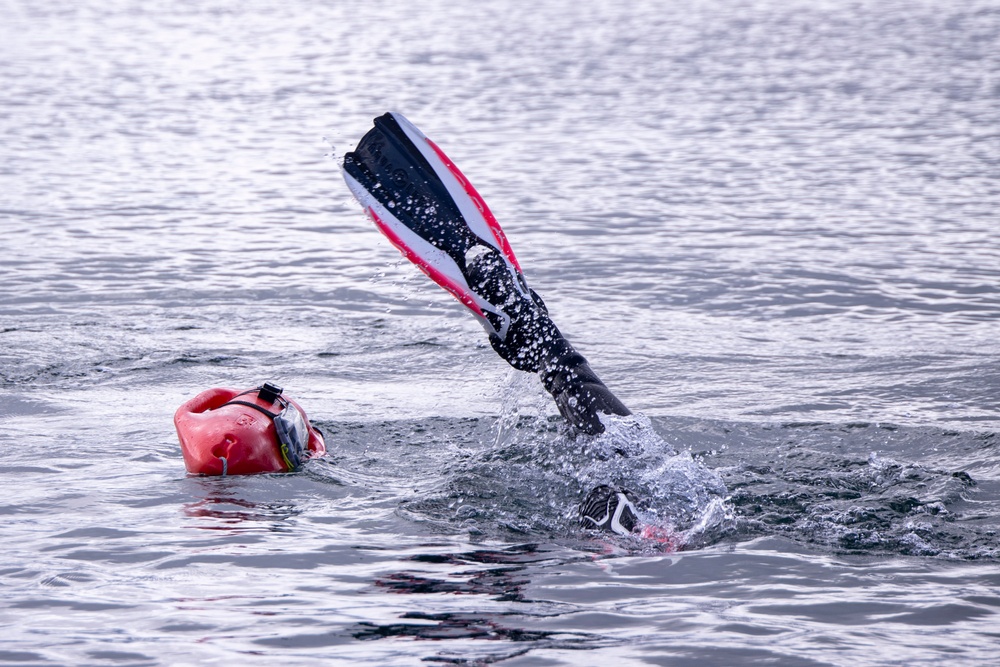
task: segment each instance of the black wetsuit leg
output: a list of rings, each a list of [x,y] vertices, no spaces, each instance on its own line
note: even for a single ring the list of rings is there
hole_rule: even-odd
[[[630,415],[628,408],[607,388],[590,367],[585,357],[575,350],[555,325],[540,297],[533,290],[529,299],[515,288],[509,274],[500,261],[487,255],[468,267],[471,287],[497,304],[502,303],[503,309],[511,318],[511,324],[505,338],[501,340],[496,334],[490,334],[490,342],[495,351],[515,369],[539,373],[544,387],[553,397],[561,414],[575,427],[587,434],[601,434],[605,429],[599,414]]]
[[[586,359],[570,347],[570,353],[556,358],[548,359],[541,372],[541,377],[544,388],[553,396],[561,414],[578,429],[589,434],[596,434],[605,431],[604,426],[599,417],[601,413],[624,416],[632,414],[627,407],[619,400],[597,376],[590,367]]]

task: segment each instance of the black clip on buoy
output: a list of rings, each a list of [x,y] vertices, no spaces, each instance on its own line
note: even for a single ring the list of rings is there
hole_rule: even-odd
[[[269,382],[265,382],[259,389],[258,396],[259,398],[269,404],[273,404],[282,393],[284,388]]]

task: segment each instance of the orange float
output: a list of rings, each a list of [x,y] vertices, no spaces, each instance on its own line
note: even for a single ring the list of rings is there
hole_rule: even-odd
[[[306,460],[326,454],[323,435],[310,424],[305,412],[296,401],[281,396],[283,389],[269,383],[250,389],[213,388],[202,392],[179,407],[175,413],[174,421],[188,473],[208,475],[239,475],[297,470]]]

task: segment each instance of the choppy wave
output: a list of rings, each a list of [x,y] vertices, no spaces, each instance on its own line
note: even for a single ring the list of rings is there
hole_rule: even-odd
[[[0,478],[4,638],[0,661],[39,664],[492,664],[675,664],[984,665],[995,659],[1000,478],[1000,249],[997,244],[1000,15],[995,2],[805,1],[450,3],[159,2],[7,2],[0,28],[0,250]],[[499,217],[526,272],[561,328],[638,418],[616,422],[601,439],[569,435],[534,377],[511,378],[466,313],[379,238],[341,184],[335,160],[388,108],[405,112],[456,159]],[[296,475],[219,479],[187,478],[169,418],[177,404],[210,385],[252,386],[266,379],[281,383],[327,431],[332,452]],[[575,506],[591,485],[611,482],[638,493],[654,538],[611,538],[579,529]]]
[[[421,482],[400,495],[400,515],[447,533],[465,533],[476,539],[584,539],[588,534],[577,526],[576,508],[589,489],[601,483],[629,487],[640,499],[644,522],[671,529],[686,548],[777,536],[844,554],[918,555],[967,560],[996,560],[995,527],[1000,518],[995,477],[996,436],[993,432],[969,433],[878,424],[761,424],[640,417],[614,421],[608,432],[599,437],[571,436],[558,421],[524,417],[498,445],[493,420],[411,422],[353,425],[323,424],[337,446],[337,470],[365,469],[369,483],[395,488],[417,471]],[[656,544],[602,537],[625,551],[646,552]],[[383,443],[373,452],[371,442]]]

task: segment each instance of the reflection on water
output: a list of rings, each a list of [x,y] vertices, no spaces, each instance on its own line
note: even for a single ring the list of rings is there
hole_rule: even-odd
[[[543,566],[565,561],[565,555],[536,544],[522,544],[498,549],[480,549],[444,554],[424,554],[412,556],[409,560],[417,564],[447,565],[447,577],[436,578],[409,572],[393,573],[375,580],[375,587],[397,594],[410,595],[456,594],[484,596],[495,602],[520,603],[524,606],[516,611],[430,613],[413,611],[402,614],[399,622],[384,624],[360,623],[352,636],[361,640],[404,638],[431,640],[463,639],[510,642],[514,648],[493,656],[489,661],[506,659],[538,649],[591,649],[615,645],[616,641],[605,634],[575,631],[530,629],[533,620],[555,618],[566,612],[525,597],[525,587],[531,583],[530,566]],[[427,661],[465,663],[466,659],[437,656]],[[529,646],[516,648],[521,643]]]
[[[193,525],[197,529],[230,531],[241,530],[261,530],[260,523],[266,523],[268,530],[274,531],[291,530],[281,523],[303,512],[293,504],[279,503],[260,503],[240,497],[236,491],[212,490],[205,499],[184,504],[184,514],[189,517],[199,519],[213,519],[213,522],[199,522]],[[212,484],[219,483],[213,479]]]
[[[518,577],[527,564],[549,561],[552,554],[536,544],[524,544],[497,550],[477,550],[453,554],[416,555],[410,558],[413,562],[450,565],[462,568],[466,566],[500,565],[489,569],[470,572],[467,579],[453,580],[434,579],[407,573],[397,573],[376,581],[374,585],[393,592],[408,594],[437,593],[470,593],[488,595],[499,601],[523,601],[521,587],[529,581]]]

